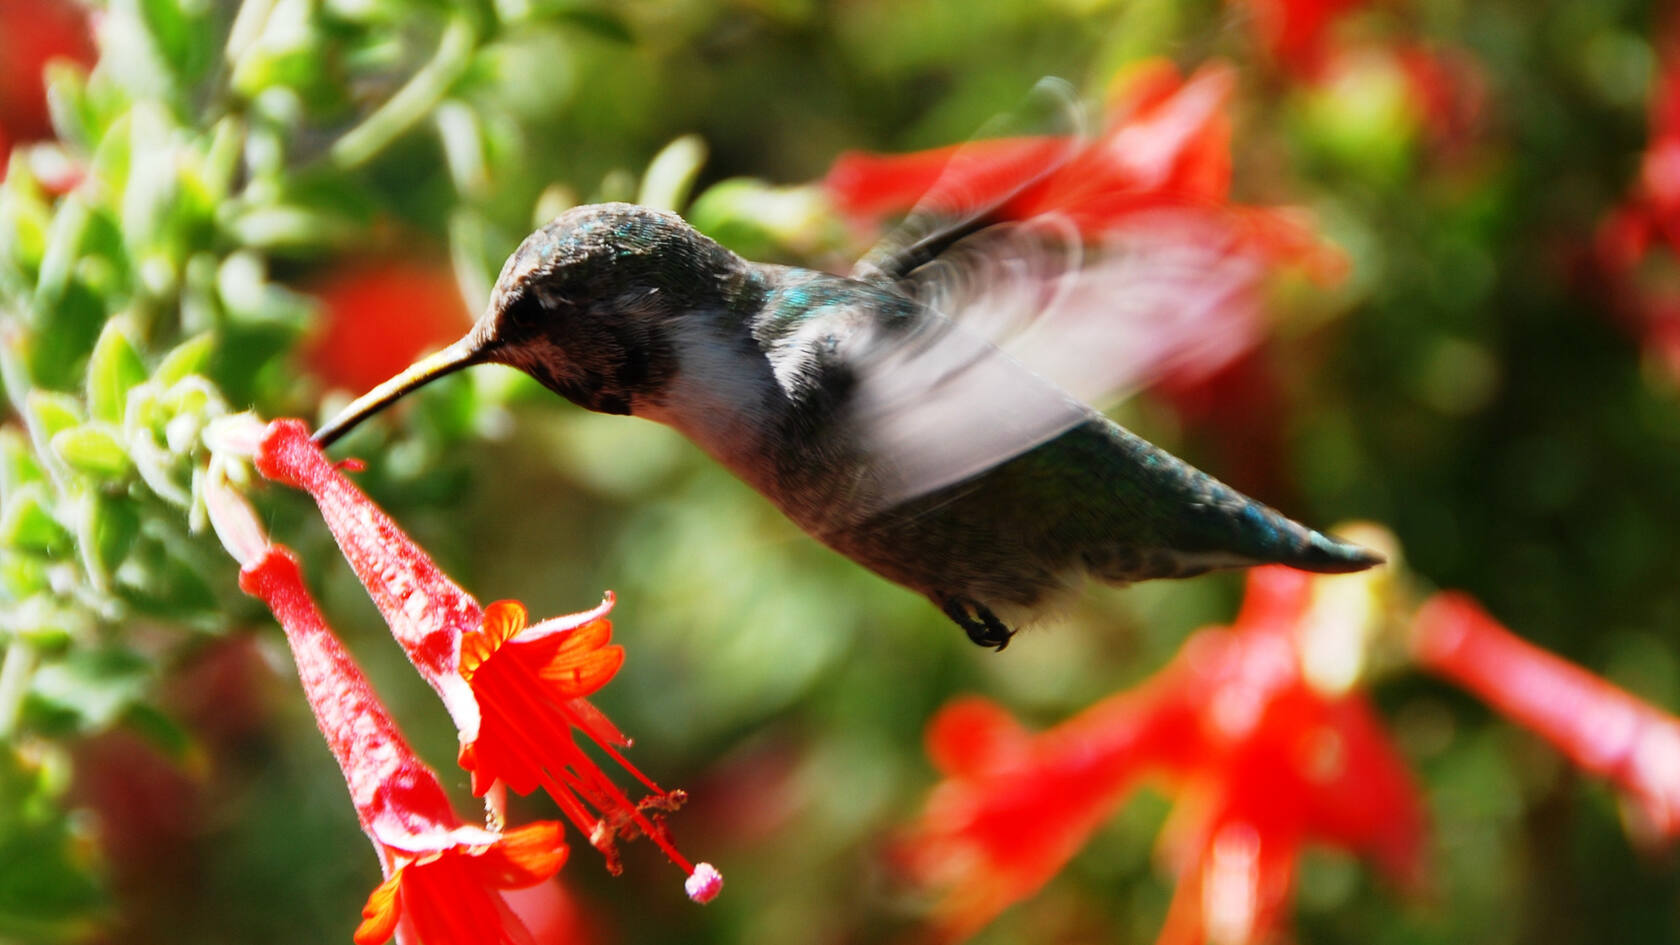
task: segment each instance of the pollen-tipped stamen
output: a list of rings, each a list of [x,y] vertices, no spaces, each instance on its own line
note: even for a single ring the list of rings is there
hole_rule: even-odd
[[[313,435],[314,441],[324,449],[363,421],[419,387],[464,368],[488,361],[488,347],[478,342],[474,332],[430,355],[424,357],[355,400]]]

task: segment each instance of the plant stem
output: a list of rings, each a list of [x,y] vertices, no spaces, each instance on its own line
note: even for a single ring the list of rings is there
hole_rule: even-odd
[[[477,40],[476,30],[467,18],[460,17],[451,21],[444,31],[435,55],[379,108],[335,142],[330,153],[334,162],[342,168],[353,169],[366,162],[431,112],[469,65]]]

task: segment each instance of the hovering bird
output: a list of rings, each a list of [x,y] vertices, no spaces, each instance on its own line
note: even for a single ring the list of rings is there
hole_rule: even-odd
[[[526,238],[500,272],[487,310],[465,337],[364,394],[314,435],[323,447],[413,389],[468,366],[491,363],[513,366],[586,410],[648,418],[675,428],[767,498],[809,534],[860,564],[929,598],[978,644],[1002,649],[1019,627],[1092,577],[1117,584],[1269,563],[1328,573],[1362,570],[1383,560],[1368,549],[1317,532],[1232,489],[1128,431],[1082,400],[1136,383],[1171,354],[1161,337],[1218,345],[1207,315],[1251,276],[1246,259],[1194,241],[1115,240],[1096,246],[1054,221],[999,222],[984,207],[963,214],[920,212],[847,275],[745,261],[670,213],[612,202],[572,209]]]

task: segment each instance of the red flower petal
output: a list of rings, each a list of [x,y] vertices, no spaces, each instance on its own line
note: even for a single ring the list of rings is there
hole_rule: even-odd
[[[483,872],[485,880],[500,888],[523,888],[543,881],[555,875],[565,862],[569,851],[563,841],[561,826],[556,822],[544,821],[504,832],[496,843],[478,859],[476,868]]]
[[[1509,717],[1545,737],[1574,763],[1611,781],[1628,794],[1656,833],[1667,838],[1680,836],[1680,719],[1634,696],[1591,673],[1510,633],[1467,595],[1440,592],[1417,612],[1413,626],[1415,650],[1422,664],[1467,689]]]

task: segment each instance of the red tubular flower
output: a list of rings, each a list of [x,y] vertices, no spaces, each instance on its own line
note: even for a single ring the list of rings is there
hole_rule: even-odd
[[[357,945],[375,945],[394,936],[410,945],[531,945],[531,936],[503,898],[503,891],[533,886],[554,876],[568,855],[558,823],[542,822],[510,831],[490,830],[464,823],[454,813],[435,774],[415,756],[364,675],[326,623],[304,585],[295,556],[285,547],[269,544],[251,509],[213,474],[205,495],[211,519],[226,548],[241,562],[240,588],[265,602],[286,632],[302,686],[323,736],[343,772],[363,830],[373,842],[386,880],[370,895],[354,937]]]
[[[1605,778],[1625,792],[1655,834],[1670,839],[1680,836],[1680,720],[1576,665],[1531,644],[1504,628],[1472,599],[1460,593],[1435,594],[1418,612],[1413,623],[1414,647],[1421,664],[1481,698],[1502,713],[1546,738],[1576,765]]]
[[[823,181],[830,198],[843,213],[870,220],[911,208],[938,183],[934,197],[956,213],[1004,201],[996,212],[1000,219],[1023,219],[1054,212],[1072,221],[1085,236],[1097,237],[1130,225],[1160,228],[1164,210],[1197,229],[1214,222],[1239,251],[1274,264],[1299,264],[1316,280],[1331,282],[1345,273],[1346,261],[1339,251],[1323,245],[1297,215],[1282,210],[1235,206],[1229,202],[1231,172],[1229,102],[1235,87],[1235,72],[1228,64],[1210,64],[1183,80],[1169,62],[1149,61],[1124,74],[1112,94],[1106,127],[1093,141],[1078,143],[1052,136],[974,141],[966,145],[892,156],[850,151],[838,157]]]
[[[1243,609],[1231,627],[1203,630],[1187,641],[1179,657],[1140,687],[1111,697],[1046,733],[1028,734],[993,705],[969,700],[946,709],[929,729],[930,752],[945,776],[905,845],[905,862],[920,879],[949,889],[936,920],[946,940],[964,939],[1010,904],[1030,895],[1059,870],[1143,777],[1160,777],[1179,799],[1162,848],[1181,881],[1160,942],[1259,942],[1281,923],[1302,844],[1323,841],[1366,855],[1397,880],[1411,881],[1418,872],[1424,817],[1415,784],[1362,694],[1325,694],[1313,688],[1300,670],[1296,640],[1311,607],[1314,582],[1326,580],[1280,567],[1254,569]]]
[[[515,602],[498,602],[485,609],[446,576],[412,540],[325,457],[299,420],[270,423],[256,449],[256,466],[264,476],[310,492],[341,549],[418,671],[438,692],[460,732],[460,762],[472,772],[474,793],[483,796],[499,780],[523,794],[541,786],[618,872],[615,838],[647,835],[689,876],[685,887],[694,900],[706,903],[721,889],[721,876],[708,863],[692,864],[669,842],[661,813],[681,805],[683,793],[663,791],[618,753],[630,741],[584,698],[612,678],[623,658],[620,648],[609,645],[611,596],[594,610],[525,627],[525,609]],[[571,732],[581,732],[652,792],[639,803],[631,801],[579,747]]]

